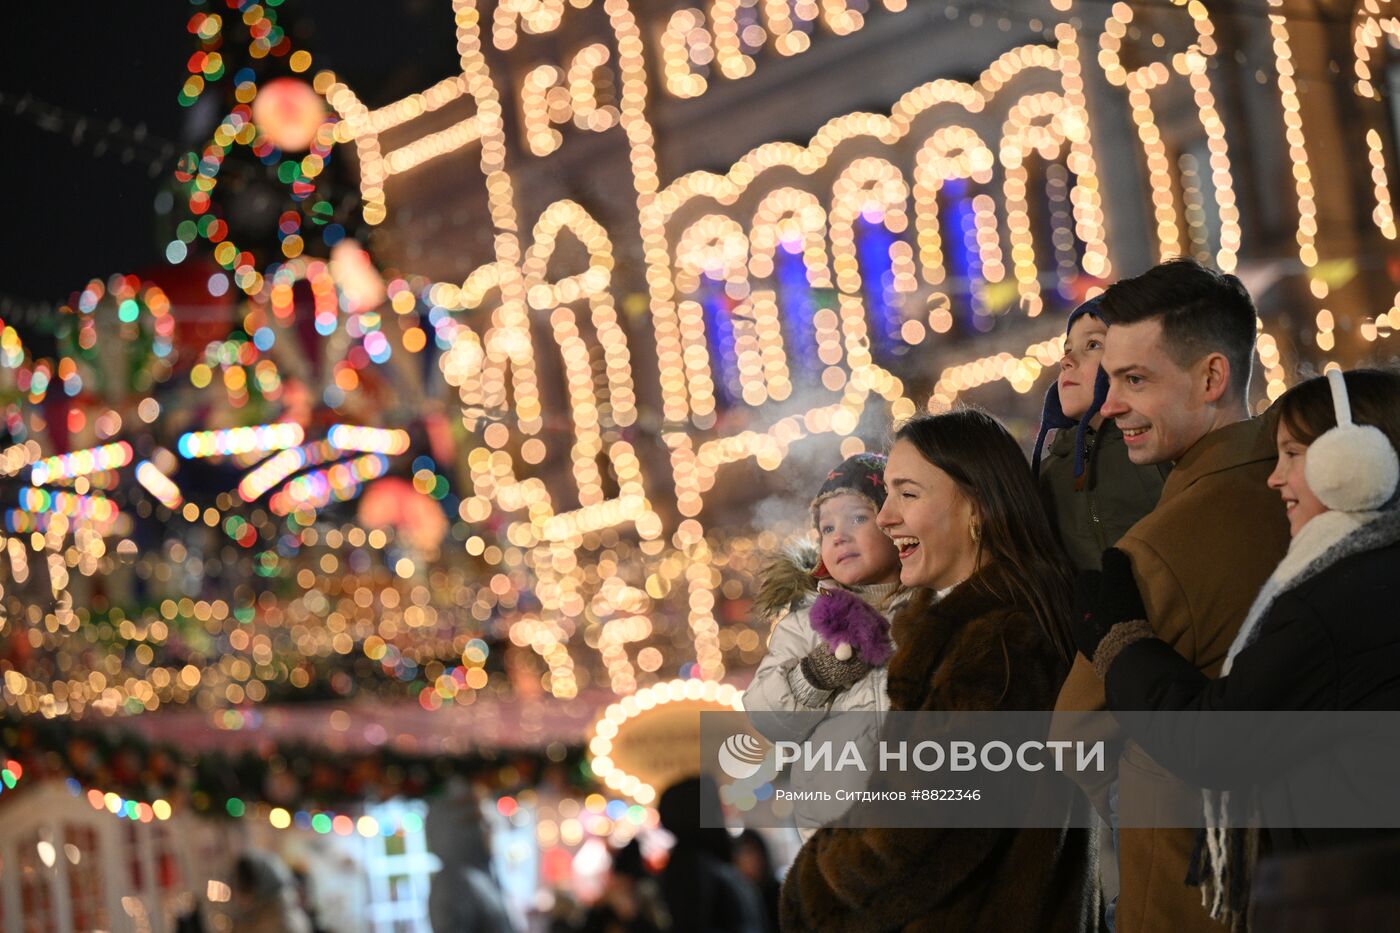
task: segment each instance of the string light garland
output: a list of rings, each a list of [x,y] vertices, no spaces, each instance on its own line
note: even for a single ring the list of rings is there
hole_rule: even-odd
[[[1391,0],[1367,0],[1355,7],[1352,24],[1354,71],[1356,78],[1355,93],[1366,100],[1380,101],[1382,96],[1372,80],[1371,64],[1373,52],[1385,36],[1393,44],[1400,39],[1400,19],[1395,15]],[[1380,130],[1369,126],[1366,133],[1367,152],[1376,203],[1372,216],[1373,222],[1387,240],[1396,240],[1396,228],[1388,181],[1389,166]],[[1400,322],[1400,292],[1396,293],[1389,310],[1376,316],[1375,321],[1363,320],[1360,331],[1364,341],[1373,342],[1379,337],[1391,334]]]
[[[794,3],[790,0],[760,0],[751,3],[740,0],[710,0],[705,9],[687,8],[673,12],[659,39],[663,62],[664,88],[675,97],[688,98],[702,95],[709,87],[709,76],[736,81],[756,73],[756,62],[767,47],[784,58],[808,51],[818,22],[834,36],[850,36],[866,26],[865,5],[839,0]],[[908,0],[882,0],[883,8],[893,14],[906,10]],[[514,32],[498,33],[497,46],[504,49],[514,46]],[[558,28],[558,20],[552,19],[540,23],[544,32]]]
[[[636,692],[607,707],[592,728],[588,744],[593,775],[609,788],[616,790],[643,805],[652,804],[657,799],[658,790],[638,776],[624,772],[612,759],[614,741],[620,730],[628,721],[659,707],[674,703],[703,702],[738,711],[743,709],[741,692],[732,685],[692,679],[657,683]]]
[[[1234,271],[1242,238],[1233,188],[1228,147],[1209,77],[1210,62],[1217,50],[1214,38],[1214,25],[1204,4],[1172,0],[1175,5],[1185,8],[1191,23],[1193,42],[1183,51],[1173,53],[1169,65],[1160,60],[1144,64],[1129,72],[1121,62],[1120,51],[1135,14],[1131,4],[1115,2],[1100,34],[1099,64],[1110,83],[1126,88],[1132,116],[1146,157],[1159,253],[1163,260],[1184,253],[1178,219],[1177,181],[1170,172],[1173,167],[1154,109],[1152,94],[1172,82],[1173,74],[1185,77],[1190,84],[1210,156],[1211,186],[1220,223],[1219,246],[1213,258],[1216,265],[1224,271]]]
[[[0,795],[12,791],[21,780],[62,779],[71,795],[84,799],[95,809],[137,822],[167,821],[181,811],[219,818],[259,817],[276,829],[301,828],[324,834],[383,836],[423,829],[416,814],[405,814],[396,823],[348,813],[336,805],[357,804],[368,798],[423,797],[438,793],[450,779],[464,778],[499,795],[518,793],[547,768],[558,768],[574,790],[587,791],[594,786],[582,758],[583,748],[554,745],[543,751],[491,750],[462,755],[416,756],[384,748],[358,753],[338,753],[313,746],[278,746],[268,753],[209,751],[194,752],[171,744],[148,742],[138,737],[59,721],[20,719],[8,714],[0,719],[4,753],[0,758]]]

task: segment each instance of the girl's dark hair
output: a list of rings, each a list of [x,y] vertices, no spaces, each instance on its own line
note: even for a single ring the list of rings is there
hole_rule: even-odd
[[[1358,424],[1375,426],[1385,434],[1393,447],[1400,453],[1400,373],[1376,369],[1356,369],[1343,373],[1351,408],[1353,421]],[[1335,410],[1330,387],[1325,376],[1318,376],[1296,385],[1283,394],[1273,406],[1283,424],[1299,442],[1310,445],[1326,431],[1336,426]]]
[[[985,557],[1000,564],[1006,572],[1001,575],[1012,592],[995,594],[1029,606],[1040,627],[1066,663],[1072,661],[1075,652],[1068,622],[1071,609],[1072,582],[1067,561],[1047,518],[1024,452],[1000,421],[981,410],[969,407],[942,414],[917,416],[903,423],[895,432],[894,441],[909,441],[927,461],[949,475],[974,506],[979,525],[978,564]]]

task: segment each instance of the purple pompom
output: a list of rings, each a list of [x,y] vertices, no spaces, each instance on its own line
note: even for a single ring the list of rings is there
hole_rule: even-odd
[[[810,619],[813,630],[833,648],[848,643],[864,662],[878,667],[888,661],[893,652],[889,623],[884,616],[853,593],[845,590],[834,589],[822,592],[815,601],[810,612]]]

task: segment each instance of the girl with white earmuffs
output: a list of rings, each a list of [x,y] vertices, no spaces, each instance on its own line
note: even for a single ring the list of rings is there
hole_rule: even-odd
[[[1113,548],[1105,552],[1103,574],[1092,581],[1080,578],[1073,626],[1077,645],[1104,678],[1109,709],[1137,711],[1400,710],[1400,419],[1400,374],[1377,370],[1333,371],[1295,386],[1276,402],[1278,463],[1267,484],[1280,493],[1293,535],[1289,550],[1257,596],[1231,646],[1219,679],[1210,679],[1154,635],[1136,590],[1127,556]],[[1201,838],[1191,880],[1203,886],[1206,905],[1218,919],[1240,922],[1248,902],[1250,868],[1261,844],[1271,852],[1309,850],[1359,840],[1376,831],[1327,829],[1266,830],[1262,838],[1227,829],[1211,811],[1211,795],[1206,796],[1207,829]],[[1210,788],[1212,772],[1239,766],[1234,752],[1191,758],[1190,737],[1152,726],[1166,719],[1129,716],[1125,724],[1144,748],[1164,763],[1192,760],[1192,781]]]

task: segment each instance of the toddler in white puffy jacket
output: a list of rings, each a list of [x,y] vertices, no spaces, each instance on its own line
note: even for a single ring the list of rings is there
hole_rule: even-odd
[[[830,714],[859,711],[873,714],[861,731],[873,747],[875,715],[888,710],[884,665],[893,653],[887,615],[898,601],[900,565],[895,547],[874,521],[887,496],[883,478],[885,457],[875,454],[859,454],[844,461],[828,475],[810,508],[821,541],[817,553],[809,547],[789,550],[765,570],[757,606],[766,619],[781,616],[770,633],[767,653],[743,697],[753,727],[771,741],[820,742],[833,740],[841,744],[851,739],[849,722],[840,730],[831,727]],[[846,808],[801,808],[795,816],[804,838]],[[815,777],[795,772],[792,789],[800,790]]]

